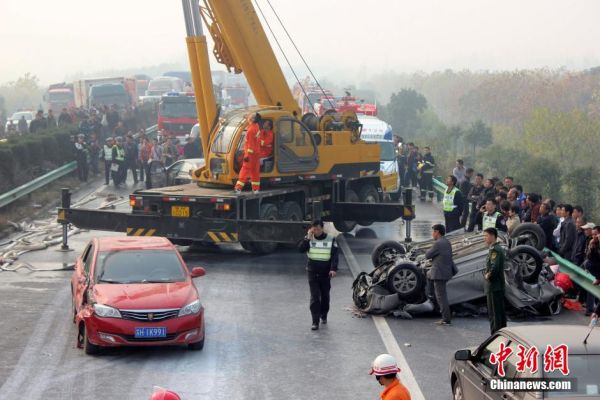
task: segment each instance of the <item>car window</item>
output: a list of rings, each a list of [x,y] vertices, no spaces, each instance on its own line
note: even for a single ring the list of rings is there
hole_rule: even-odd
[[[92,255],[92,244],[90,243],[85,249],[83,253],[82,259],[84,272],[87,276],[89,273],[93,256]]]
[[[600,355],[596,354],[569,354],[568,358],[569,372],[569,377],[576,377],[576,390],[572,392],[549,392],[544,394],[545,397],[553,398],[562,397],[592,398],[597,399],[600,395],[600,364]],[[544,378],[565,378],[560,371],[557,370],[550,373],[544,373]]]
[[[181,262],[174,251],[168,250],[125,250],[121,251],[100,252],[97,257],[95,276],[97,283],[146,283],[169,282],[180,282],[186,280],[186,275]]]
[[[479,352],[477,358],[477,362],[488,369],[491,374],[496,369],[496,365],[491,364],[490,359],[490,355],[493,353],[498,353],[499,349],[500,343],[508,344],[509,340],[505,337],[501,335],[497,335]]]

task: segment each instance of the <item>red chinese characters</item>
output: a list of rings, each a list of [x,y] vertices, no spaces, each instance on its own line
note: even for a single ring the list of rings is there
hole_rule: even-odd
[[[505,343],[501,342],[499,345],[499,349],[497,353],[490,354],[489,362],[493,365],[497,364],[498,368],[497,369],[499,377],[505,377],[504,362],[512,353],[512,349],[508,347],[507,348]]]
[[[562,344],[553,348],[551,345],[547,345],[544,355],[544,372],[552,372],[558,370],[564,375],[566,376],[569,374],[568,359],[568,345]]]

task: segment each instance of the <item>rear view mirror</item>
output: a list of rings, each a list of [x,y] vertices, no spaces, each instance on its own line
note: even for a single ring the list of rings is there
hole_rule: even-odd
[[[459,350],[455,352],[454,359],[460,361],[467,361],[471,359],[472,357],[471,351],[467,349],[468,350]]]
[[[201,277],[205,275],[206,273],[205,269],[202,267],[194,267],[191,272],[191,274],[192,278]]]

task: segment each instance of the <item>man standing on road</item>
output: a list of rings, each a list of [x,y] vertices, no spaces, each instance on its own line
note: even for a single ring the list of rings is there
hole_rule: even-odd
[[[559,252],[560,256],[572,262],[572,255],[573,247],[575,243],[576,235],[576,229],[575,222],[572,217],[573,207],[569,204],[565,204],[563,207],[563,213],[564,219],[561,225],[560,232]]]
[[[427,287],[428,297],[434,298],[440,310],[442,319],[435,324],[442,325],[451,325],[451,313],[448,301],[446,289],[446,283],[454,276],[454,265],[452,257],[452,247],[450,242],[446,239],[444,226],[440,224],[432,225],[432,237],[435,242],[425,255],[427,259],[432,259],[432,266],[427,275]]]
[[[431,201],[434,196],[433,185],[433,177],[435,165],[435,161],[431,153],[430,147],[428,146],[424,148],[425,152],[422,159],[422,166],[421,173],[422,175],[420,189],[420,200],[425,201],[427,195]]]
[[[122,137],[118,136],[115,140],[116,144],[112,147],[112,162],[111,167],[113,183],[114,183],[115,187],[119,187],[125,180],[126,175],[125,162],[125,151],[123,147],[123,141]]]
[[[497,238],[498,232],[495,228],[491,227],[484,230],[484,238],[489,247],[489,252],[486,261],[484,276],[485,280],[484,285],[484,289],[487,299],[488,317],[489,315],[491,333],[494,333],[507,325],[506,318],[504,300],[505,279],[504,276],[504,261],[505,257],[503,248],[497,242]]]
[[[380,385],[385,387],[380,396],[380,400],[411,400],[411,396],[408,390],[398,379],[397,374],[400,370],[394,357],[388,354],[381,354],[373,361],[370,375],[374,375]]]
[[[106,138],[104,146],[103,146],[101,155],[104,162],[105,172],[105,185],[109,185],[110,181],[110,177],[113,151],[112,150],[114,144],[112,137]]]
[[[456,188],[457,178],[450,174],[446,179],[447,190],[444,194],[442,206],[444,214],[446,232],[451,232],[460,228],[460,217],[462,214],[464,206],[464,199],[460,191]]]
[[[310,309],[312,317],[312,330],[319,330],[319,319],[322,324],[326,324],[330,301],[330,291],[331,285],[330,280],[336,276],[338,261],[338,249],[335,237],[324,232],[323,227],[323,222],[320,220],[314,220],[306,236],[299,246],[300,252],[307,253],[308,259],[307,268],[310,293]]]
[[[128,134],[126,138],[126,142],[124,147],[125,151],[125,165],[124,182],[127,178],[127,172],[131,169],[134,181],[134,185],[138,183],[137,167],[138,153],[139,153],[137,144],[134,140],[132,135]]]

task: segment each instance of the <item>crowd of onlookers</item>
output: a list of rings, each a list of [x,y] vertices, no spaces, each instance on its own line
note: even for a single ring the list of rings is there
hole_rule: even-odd
[[[466,168],[462,160],[458,160],[452,174],[456,178],[457,186],[465,202],[460,224],[468,231],[473,231],[477,225],[481,228],[483,216],[497,213],[498,219],[497,228],[510,234],[522,223],[527,222],[537,224],[544,231],[547,248],[557,253],[563,258],[585,269],[595,277],[595,284],[600,284],[600,227],[589,221],[582,206],[560,203],[536,193],[526,192],[523,187],[515,182],[513,177],[507,176],[502,180],[497,177],[485,178],[483,174],[474,172],[473,168]],[[591,313],[594,306],[594,296],[586,295],[584,290],[580,288],[579,299],[586,304],[586,313]]]

